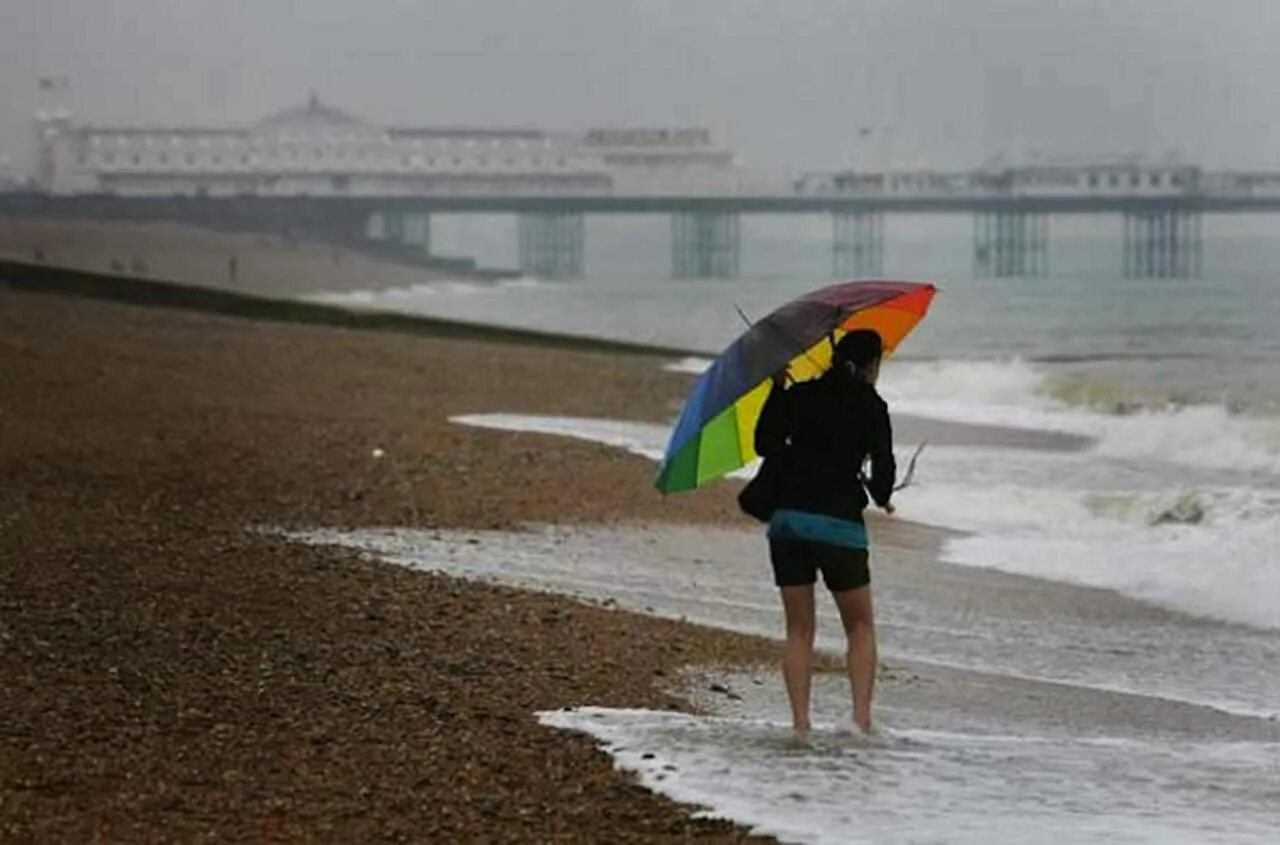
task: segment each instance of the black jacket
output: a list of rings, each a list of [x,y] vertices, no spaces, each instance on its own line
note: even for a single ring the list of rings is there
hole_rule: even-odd
[[[769,460],[783,463],[779,507],[859,520],[868,502],[867,491],[878,505],[885,506],[891,498],[896,472],[888,407],[872,386],[854,375],[847,366],[837,365],[818,379],[772,390],[757,425],[754,443],[757,452]],[[859,480],[866,457],[871,456],[871,476]]]

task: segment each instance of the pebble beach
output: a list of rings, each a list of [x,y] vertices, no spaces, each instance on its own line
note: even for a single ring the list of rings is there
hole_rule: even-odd
[[[313,840],[368,841],[742,839],[745,832],[726,823],[691,819],[690,810],[638,787],[586,739],[538,725],[533,712],[588,703],[665,708],[686,706],[659,685],[688,662],[757,662],[770,652],[766,642],[551,597],[406,570],[338,550],[303,547],[250,529],[255,526],[395,524],[422,527],[508,527],[524,521],[607,522],[623,519],[723,520],[734,517],[729,492],[669,503],[651,493],[649,462],[577,441],[466,430],[446,422],[450,414],[498,405],[592,415],[649,414],[678,398],[685,381],[634,357],[464,340],[438,340],[263,323],[8,291],[0,300],[0,713],[0,839],[7,841]]]

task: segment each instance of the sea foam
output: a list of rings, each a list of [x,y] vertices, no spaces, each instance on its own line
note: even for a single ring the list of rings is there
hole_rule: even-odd
[[[951,843],[1006,841],[1200,843],[1207,842],[1269,843],[1279,819],[1258,776],[1274,765],[1275,746],[1268,743],[1151,743],[1127,739],[981,734],[916,729],[893,731],[869,741],[820,727],[807,745],[790,743],[785,726],[762,718],[726,718],[678,713],[588,707],[539,713],[541,723],[590,735],[614,757],[617,767],[636,774],[642,784],[673,799],[705,808],[698,815],[728,818],[783,841],[816,843],[945,841]]]
[[[519,276],[488,281],[474,281],[451,279],[440,279],[403,286],[372,290],[330,291],[316,294],[309,298],[315,301],[336,305],[412,310],[406,307],[420,300],[445,296],[466,297],[480,295],[487,295],[506,290],[554,290],[563,286],[559,283],[526,276]]]
[[[1115,590],[1133,597],[1197,615],[1266,628],[1280,628],[1280,543],[1280,458],[1256,432],[1266,421],[1238,418],[1219,407],[1201,406],[1114,416],[1062,405],[1040,391],[1044,378],[1033,365],[1015,362],[895,362],[886,370],[881,389],[893,410],[941,420],[1039,429],[1088,435],[1095,444],[1083,452],[1065,453],[999,448],[997,433],[990,447],[931,446],[921,457],[913,486],[897,497],[900,516],[965,532],[943,549],[946,561]],[[670,430],[665,426],[617,421],[490,414],[454,418],[461,423],[576,437],[608,444],[659,461]],[[1192,516],[1178,516],[1177,502],[1194,502]],[[900,463],[915,444],[899,443]]]
[[[942,420],[974,424],[1038,429],[1086,436],[1095,440],[1098,454],[1114,458],[1142,459],[1186,466],[1280,473],[1280,449],[1276,440],[1276,419],[1239,416],[1220,405],[1169,406],[1162,408],[1146,408],[1123,414],[1108,414],[1058,401],[1045,389],[1046,375],[1027,361],[960,361],[894,362],[887,364],[878,388],[893,411]]]

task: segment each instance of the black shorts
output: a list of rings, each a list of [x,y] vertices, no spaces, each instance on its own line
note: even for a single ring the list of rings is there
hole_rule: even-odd
[[[868,550],[850,548],[819,542],[789,538],[769,539],[770,555],[774,571],[776,585],[780,587],[810,585],[815,583],[817,572],[821,570],[824,582],[830,591],[837,592],[868,586],[870,579]]]

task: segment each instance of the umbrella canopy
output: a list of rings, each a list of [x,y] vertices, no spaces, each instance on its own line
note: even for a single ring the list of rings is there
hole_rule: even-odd
[[[926,313],[936,289],[933,284],[891,281],[854,281],[829,286],[792,300],[756,323],[729,346],[699,378],[672,433],[655,484],[664,494],[695,488],[755,460],[754,430],[775,376],[786,367],[797,382],[813,378],[830,368],[833,339],[838,340],[849,331],[871,328],[880,334],[887,358]]]

